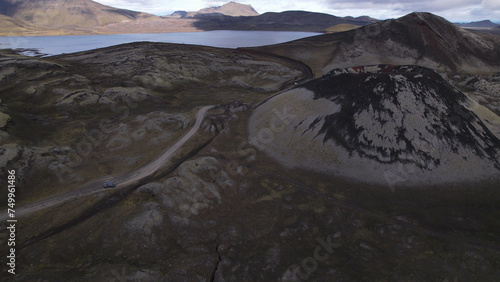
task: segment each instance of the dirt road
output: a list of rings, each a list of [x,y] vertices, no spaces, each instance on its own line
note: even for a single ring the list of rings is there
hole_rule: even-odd
[[[111,178],[116,182],[117,186],[113,190],[126,188],[144,178],[153,174],[166,162],[171,158],[176,151],[180,148],[198,131],[208,112],[208,111],[215,106],[205,106],[198,110],[196,114],[195,123],[191,129],[187,133],[168,149],[162,153],[159,157],[146,165],[134,171]],[[104,189],[103,184],[109,177],[107,178],[100,178],[85,184],[76,189],[49,197],[21,207],[16,207],[15,211],[16,219],[34,212],[66,202],[83,196],[87,196],[92,194],[110,190],[111,189]],[[1,212],[0,221],[4,221],[8,219],[7,209]]]

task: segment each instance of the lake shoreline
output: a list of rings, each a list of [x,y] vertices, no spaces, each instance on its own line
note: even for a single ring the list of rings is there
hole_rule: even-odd
[[[174,29],[167,31],[153,31],[143,32],[145,31],[139,32],[114,32],[110,31],[108,32],[84,32],[80,33],[76,32],[70,32],[66,33],[58,32],[53,32],[43,33],[39,32],[35,33],[29,32],[19,32],[15,33],[9,32],[0,32],[0,37],[30,37],[53,36],[81,36],[104,35],[111,35],[134,34],[150,34],[173,33],[190,33],[205,32],[204,30],[200,30],[196,29],[195,30],[185,29],[180,28],[178,29]]]
[[[277,44],[312,36],[319,35],[319,33],[307,32],[273,31],[235,31],[230,30],[226,31],[181,32],[177,33],[150,33],[110,34],[84,35],[50,36],[20,36],[0,37],[0,49],[11,49],[22,53],[24,49],[30,51],[37,50],[37,52],[29,52],[35,57],[37,53],[43,56],[50,56],[85,51],[134,42],[149,42],[200,45],[222,48],[239,48],[260,46]]]

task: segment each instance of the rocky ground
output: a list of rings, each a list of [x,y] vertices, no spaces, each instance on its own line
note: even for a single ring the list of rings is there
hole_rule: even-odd
[[[19,280],[130,281],[156,280],[223,281],[241,280],[246,281],[323,281],[327,280],[350,281],[354,280],[465,281],[473,280],[492,281],[498,276],[499,247],[498,243],[498,191],[492,186],[424,188],[419,190],[364,185],[300,170],[287,170],[247,143],[245,125],[250,113],[240,112],[237,119],[228,121],[227,128],[211,144],[180,166],[172,173],[142,186],[116,203],[88,206],[88,202],[109,201],[114,197],[104,193],[89,199],[70,202],[51,211],[32,216],[21,225],[19,240],[24,243],[19,252]],[[65,228],[40,234],[41,226],[59,225],[66,222]],[[74,214],[90,213],[94,215],[83,220]]]
[[[28,177],[32,182],[17,192],[33,198],[77,186],[98,176],[111,175],[135,168],[147,162],[166,148],[188,128],[197,106],[225,103],[244,98],[250,101],[258,100],[266,93],[279,90],[283,85],[302,78],[305,74],[297,70],[284,60],[259,58],[239,51],[180,45],[139,43],[104,49],[98,52],[87,52],[44,59],[22,56],[4,51],[0,59],[1,68],[0,75],[2,99],[1,107],[3,128],[1,134],[2,161],[6,165],[19,170],[21,184],[28,184]]]

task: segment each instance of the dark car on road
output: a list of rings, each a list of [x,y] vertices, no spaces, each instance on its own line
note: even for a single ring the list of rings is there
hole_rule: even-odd
[[[115,183],[111,181],[108,181],[104,183],[103,187],[106,188],[112,188],[116,187],[116,184]]]

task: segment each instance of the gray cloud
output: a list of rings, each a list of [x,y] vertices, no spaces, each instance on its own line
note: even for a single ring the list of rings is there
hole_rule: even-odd
[[[414,0],[363,0],[359,1],[353,0],[304,0],[291,2],[287,0],[235,0],[240,3],[252,5],[258,12],[263,13],[269,11],[273,11],[278,12],[286,10],[304,10],[328,13],[340,16],[345,16],[350,15],[355,16],[366,15],[381,19],[390,18],[396,18],[415,11],[419,11],[430,12],[444,17],[451,21],[472,21],[476,20],[489,19],[493,21],[500,22],[500,0],[424,0],[417,2]],[[142,11],[162,15],[178,10],[196,11],[202,8],[221,5],[230,1],[208,0],[196,0],[192,1],[178,0],[96,0],[97,2],[116,7]]]
[[[336,0],[330,0],[325,3],[328,10],[341,12],[344,11],[356,12],[355,11],[368,13],[368,15],[379,14],[379,17],[385,18],[396,17],[416,11],[422,11],[434,13],[448,18],[453,21],[461,20],[469,20],[476,19],[480,16],[482,19],[490,17],[494,20],[500,20],[497,9],[496,13],[492,8],[498,5],[499,1],[491,0],[479,1],[481,0],[443,0],[439,1],[429,0],[425,0],[417,2],[410,0],[393,1],[383,0],[358,1]]]

